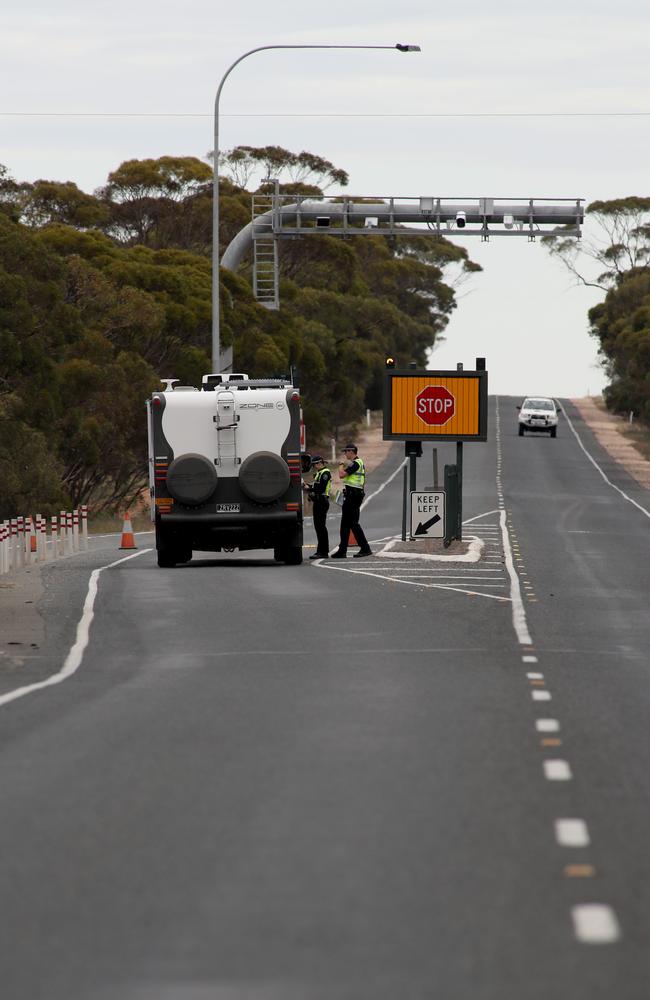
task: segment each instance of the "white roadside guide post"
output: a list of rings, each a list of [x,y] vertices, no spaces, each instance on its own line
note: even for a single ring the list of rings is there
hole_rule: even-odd
[[[81,511],[82,533],[83,551],[87,551],[89,546],[88,539],[88,509],[87,505],[81,505],[80,509]]]
[[[40,542],[40,559],[44,562],[48,559],[47,544],[47,519],[39,514],[40,526],[39,540]]]
[[[29,541],[30,561],[33,563],[39,560],[39,522],[40,515],[36,514],[32,519],[30,516],[30,536]]]
[[[28,566],[32,563],[31,546],[32,524],[31,516],[27,515],[24,519],[24,533],[23,537],[24,545],[24,549],[25,565]]]
[[[24,517],[19,515],[17,518],[17,555],[18,553],[17,566],[22,568],[25,564],[24,529]]]
[[[79,529],[80,513],[78,509],[74,509],[72,513],[73,521],[73,551],[79,551],[80,545],[79,543],[80,535]]]
[[[214,110],[213,175],[212,288],[212,363],[214,372],[221,372],[219,277],[219,104],[222,88],[231,71],[241,62],[254,53],[271,50],[310,49],[331,49],[336,50],[353,49],[394,50],[402,52],[421,52],[420,46],[416,45],[398,43],[394,45],[336,44],[275,44],[257,47],[246,52],[233,62],[222,77],[216,92]]]
[[[37,556],[36,547],[36,533],[35,520],[31,515],[27,517],[26,550],[26,553],[28,565],[32,565],[36,560]]]
[[[56,515],[51,515],[51,538],[52,558],[56,559],[59,553],[58,524],[58,519]]]
[[[10,541],[11,569],[15,569],[18,563],[17,540],[18,536],[17,521],[16,517],[10,520],[10,527],[11,537]]]
[[[6,573],[8,568],[7,563],[8,548],[7,543],[8,538],[7,531],[7,523],[5,520],[0,526],[0,574]]]

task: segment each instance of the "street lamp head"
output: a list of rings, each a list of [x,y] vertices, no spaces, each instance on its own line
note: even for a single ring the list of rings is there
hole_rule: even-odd
[[[421,50],[420,46],[416,45],[405,44],[397,43],[395,46],[396,49],[402,52],[420,52]]]

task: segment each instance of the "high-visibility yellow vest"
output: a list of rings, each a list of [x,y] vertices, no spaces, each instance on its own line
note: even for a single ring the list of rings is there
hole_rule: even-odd
[[[355,460],[358,464],[359,468],[357,472],[345,476],[342,481],[344,485],[359,489],[363,489],[365,484],[365,467],[362,459],[356,458]]]
[[[313,484],[316,485],[324,473],[327,472],[330,474],[330,477],[325,486],[324,493],[317,495],[320,496],[324,496],[325,498],[329,498],[331,490],[332,481],[331,478],[331,473],[328,468],[324,468],[315,472],[313,479]]]

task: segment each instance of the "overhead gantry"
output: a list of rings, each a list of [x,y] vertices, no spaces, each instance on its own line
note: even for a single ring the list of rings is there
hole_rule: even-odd
[[[312,195],[299,196],[279,194],[277,183],[272,192],[252,196],[252,221],[239,232],[226,249],[220,265],[234,272],[253,249],[253,288],[256,299],[271,310],[279,308],[278,255],[278,240],[325,235],[344,238],[368,235],[394,237],[409,234],[439,237],[478,236],[484,243],[494,236],[523,236],[532,242],[539,235],[559,234],[579,238],[584,220],[584,199],[460,197],[356,197],[316,198]]]

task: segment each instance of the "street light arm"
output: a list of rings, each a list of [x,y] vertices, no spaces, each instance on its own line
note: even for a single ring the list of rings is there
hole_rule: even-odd
[[[245,59],[257,52],[280,49],[284,50],[297,49],[372,49],[397,50],[402,52],[421,51],[419,46],[399,43],[395,45],[372,45],[352,44],[348,45],[334,44],[275,44],[256,47],[246,52],[231,64],[222,77],[215,96],[214,115],[213,170],[213,222],[212,245],[212,352],[213,370],[217,372],[220,362],[220,319],[219,296],[219,102],[224,83],[234,68]]]
[[[226,71],[221,80],[216,94],[215,105],[215,113],[217,112],[222,88],[227,78],[235,67],[246,58],[257,52],[278,49],[386,49],[390,50],[395,49],[403,52],[412,51],[421,51],[419,46],[398,43],[394,45],[356,45],[298,44],[278,44],[262,46],[254,48],[241,55]]]

